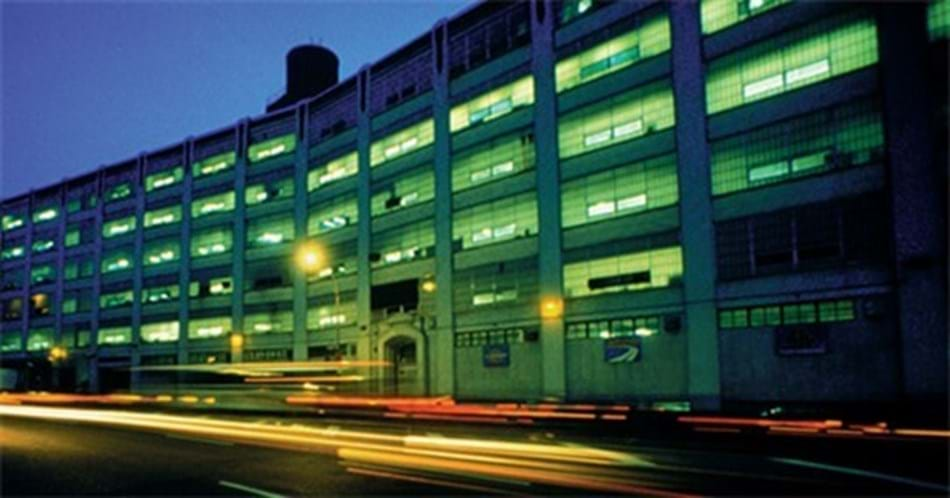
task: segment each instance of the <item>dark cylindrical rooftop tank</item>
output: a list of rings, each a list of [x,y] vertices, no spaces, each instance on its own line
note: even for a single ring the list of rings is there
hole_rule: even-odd
[[[286,93],[277,100],[267,105],[267,112],[292,105],[297,102],[316,95],[336,84],[338,80],[339,60],[333,52],[322,46],[309,44],[295,47],[286,54]]]

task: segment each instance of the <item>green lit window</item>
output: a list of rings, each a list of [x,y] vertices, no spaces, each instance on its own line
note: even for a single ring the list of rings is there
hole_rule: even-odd
[[[787,303],[776,305],[764,305],[741,308],[719,309],[719,329],[739,329],[790,325],[852,321],[856,319],[854,304],[854,300],[832,300],[828,301]]]
[[[129,306],[133,303],[133,291],[130,289],[108,293],[103,293],[100,297],[100,307],[104,309]]]
[[[370,256],[370,260],[373,267],[379,267],[434,256],[434,247],[435,241],[434,228],[431,221],[428,220],[398,227],[374,234],[372,238],[372,250]]]
[[[296,149],[296,136],[293,134],[289,134],[252,145],[248,149],[248,161],[253,164],[268,159],[291,153]]]
[[[229,276],[214,277],[196,281],[192,281],[189,285],[189,297],[195,298],[224,295],[230,295],[233,291],[233,279]]]
[[[2,252],[0,252],[0,260],[9,260],[18,258],[23,257],[25,253],[24,249],[22,245],[14,245],[16,246],[3,247]]]
[[[65,292],[63,298],[61,305],[62,312],[65,314],[73,314],[79,312],[89,312],[92,307],[92,303],[91,294],[86,291]]]
[[[245,201],[248,206],[271,202],[284,199],[292,199],[294,195],[294,180],[291,176],[287,178],[277,179],[248,185],[245,191]]]
[[[180,325],[178,321],[161,322],[142,324],[140,331],[140,337],[143,343],[159,343],[174,342],[178,340],[180,332]]]
[[[180,241],[176,236],[175,238],[161,239],[147,242],[143,250],[143,266],[156,266],[178,261],[180,257]]]
[[[534,191],[522,194],[511,196],[455,212],[453,218],[453,239],[460,243],[462,250],[520,237],[536,235],[538,228],[537,203]]]
[[[308,174],[307,181],[308,191],[312,191],[332,182],[355,175],[358,171],[359,165],[358,158],[358,154],[356,151],[334,159],[311,170]]]
[[[371,211],[373,216],[389,213],[405,207],[429,201],[434,197],[434,170],[429,165],[420,170],[416,170],[403,175],[390,182],[383,188],[376,187],[371,200]]]
[[[51,328],[43,328],[39,329],[31,329],[28,334],[27,341],[27,351],[41,351],[51,349],[54,344],[54,330]]]
[[[294,220],[292,216],[282,215],[248,220],[247,237],[247,248],[269,247],[277,245],[290,243],[294,238]]]
[[[44,253],[53,250],[55,247],[55,241],[51,239],[40,238],[34,240],[32,244],[32,249],[33,253]]]
[[[245,314],[244,321],[245,334],[287,333],[293,332],[293,311],[274,311]]]
[[[565,296],[571,298],[581,297],[604,293],[641,290],[664,287],[677,284],[681,280],[683,266],[680,247],[668,247],[566,264],[563,271]]]
[[[147,304],[152,303],[157,303],[173,301],[177,301],[179,294],[179,286],[176,284],[169,284],[167,285],[160,285],[148,287],[142,289],[142,302]]]
[[[104,346],[129,344],[132,340],[132,329],[127,326],[122,327],[111,327],[98,329],[98,344]]]
[[[643,136],[647,134],[672,127],[675,122],[672,90],[668,81],[663,81],[629,91],[560,117],[558,130],[560,158],[567,158]]]
[[[701,9],[702,30],[704,34],[710,34],[747,20],[752,17],[768,11],[776,7],[790,2],[792,0],[701,0]]]
[[[193,218],[199,218],[204,216],[233,210],[235,205],[235,196],[233,191],[229,191],[193,200],[191,207],[191,213]]]
[[[330,232],[337,229],[356,224],[358,220],[358,211],[357,202],[352,195],[347,195],[312,207],[308,220],[308,234],[313,235]]]
[[[77,226],[70,226],[66,229],[64,240],[64,244],[67,248],[76,246],[81,243],[81,229]]]
[[[145,183],[146,192],[150,192],[159,189],[171,186],[181,182],[183,179],[184,172],[183,167],[179,166],[168,170],[157,172],[150,175],[146,176]]]
[[[558,62],[555,69],[556,79],[556,88],[559,93],[615,72],[650,57],[669,51],[670,47],[670,30],[668,14],[662,13],[643,20],[641,25],[635,29],[577,54],[566,58]]]
[[[565,336],[568,340],[591,339],[605,339],[625,337],[647,337],[654,336],[662,330],[662,316],[642,316],[641,317],[604,320],[566,324],[567,331]]]
[[[453,133],[483,122],[487,122],[508,114],[517,109],[534,104],[534,88],[533,77],[529,75],[518,80],[488,92],[452,108],[450,114],[450,128]]]
[[[101,273],[107,273],[129,270],[133,268],[132,255],[132,251],[129,249],[118,249],[106,253],[103,255],[101,265]]]
[[[709,65],[706,87],[708,113],[712,114],[812,84],[875,64],[878,60],[877,33],[873,18],[851,16],[822,22],[717,59]]]
[[[569,227],[676,204],[678,198],[676,155],[668,155],[592,175],[565,183],[562,187],[562,227]]]
[[[560,21],[562,25],[566,24],[578,17],[590,11],[594,7],[598,0],[563,0],[560,4],[561,8],[560,15]]]
[[[117,184],[106,190],[104,197],[105,202],[111,202],[129,198],[132,194],[132,186],[131,182],[122,182],[124,183]]]
[[[388,161],[428,146],[434,141],[434,123],[432,119],[428,119],[419,123],[410,126],[372,142],[370,149],[370,166],[375,167]]]
[[[36,317],[49,316],[55,305],[55,300],[50,294],[41,292],[30,295],[30,314],[31,318]]]
[[[16,229],[24,226],[25,220],[24,216],[17,214],[5,214],[2,218],[2,227],[3,231],[7,231]]]
[[[195,178],[216,174],[232,168],[236,162],[236,153],[232,151],[208,157],[192,164],[192,173]]]
[[[182,211],[180,205],[174,205],[145,212],[143,224],[146,229],[153,227],[176,223],[180,221]]]
[[[512,175],[525,170],[533,168],[535,163],[535,155],[533,135],[529,134],[521,134],[501,137],[469,149],[453,154],[452,163],[452,179],[453,191],[458,191]]]
[[[22,318],[23,306],[23,298],[11,298],[0,302],[0,310],[2,310],[2,321],[17,320]],[[5,278],[9,275],[9,271],[2,276]],[[4,289],[8,289],[6,286]]]
[[[4,332],[0,337],[0,352],[17,352],[22,351],[22,338],[19,331],[12,331],[8,332]]]
[[[191,244],[191,257],[196,258],[225,253],[230,251],[233,243],[232,229],[227,226],[221,226],[192,233]]]
[[[78,304],[78,297],[74,295],[64,296],[64,297],[61,303],[61,310],[62,314],[73,314],[77,312]]]
[[[92,276],[94,268],[93,260],[91,255],[86,255],[84,256],[70,257],[64,265],[63,275],[65,280],[74,280],[80,278],[86,278]]]
[[[536,299],[538,294],[538,280],[537,259],[533,257],[478,266],[455,272],[453,288],[453,302],[456,313],[481,312],[490,308],[520,306],[530,305],[532,299]]]
[[[68,213],[75,213],[84,210],[90,209],[96,206],[97,202],[97,198],[92,188],[87,188],[79,191],[71,191],[68,195],[69,197],[66,202],[66,209]]]
[[[33,266],[30,273],[32,284],[37,285],[54,282],[56,279],[56,268],[52,265]]]
[[[928,6],[927,17],[928,30],[931,40],[940,39],[946,39],[950,38],[950,0],[932,0]]]
[[[191,319],[188,324],[188,339],[207,339],[219,337],[223,337],[231,331],[231,316],[204,318],[196,319]]]
[[[132,233],[136,227],[136,219],[134,215],[103,223],[102,232],[102,236],[106,239]]]
[[[815,113],[786,122],[759,129],[746,134],[717,141],[711,145],[712,194],[718,195],[838,169],[870,163],[881,158],[883,143],[883,130],[880,113],[871,102],[861,102]]]
[[[34,224],[46,222],[54,220],[58,217],[59,213],[59,208],[52,206],[44,208],[41,208],[33,214],[32,218]]]
[[[312,331],[327,330],[333,330],[340,327],[354,324],[356,316],[356,301],[355,296],[351,293],[344,293],[340,301],[339,306],[335,304],[333,296],[323,296],[315,303],[311,302],[308,306],[307,317],[307,329]]]

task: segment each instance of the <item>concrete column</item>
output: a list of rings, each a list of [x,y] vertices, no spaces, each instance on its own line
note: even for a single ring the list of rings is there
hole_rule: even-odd
[[[59,205],[60,213],[57,222],[57,253],[55,266],[57,275],[56,282],[56,287],[54,293],[54,303],[55,308],[53,312],[55,321],[54,344],[61,345],[62,335],[62,306],[64,294],[64,277],[65,253],[66,249],[65,245],[66,221],[68,214],[66,204],[66,190],[65,184],[60,187],[59,200]],[[73,354],[72,343],[66,346],[69,354]]]
[[[308,116],[306,104],[299,104],[297,108],[296,118],[298,143],[295,153],[294,188],[294,213],[295,241],[301,241],[307,238],[307,178],[309,149]],[[307,311],[307,285],[306,274],[293,266],[293,361],[305,361],[308,357]]]
[[[98,364],[98,354],[99,350],[98,341],[99,319],[101,284],[102,239],[102,228],[104,208],[103,189],[104,174],[101,167],[97,176],[98,185],[96,191],[97,200],[94,225],[95,234],[94,245],[93,270],[91,295],[92,299],[90,310],[90,343],[87,350],[87,358],[89,358],[89,391],[94,393],[99,391]]]
[[[901,4],[882,3],[876,6],[878,29],[883,108],[893,231],[896,298],[899,321],[903,390],[907,401],[932,403],[946,412],[948,350],[947,321],[947,217],[945,164],[937,164],[933,153],[935,136],[931,120],[931,91],[927,68],[929,63],[926,18],[926,2]]]
[[[193,139],[189,137],[185,144],[184,164],[185,172],[183,180],[183,192],[181,200],[180,252],[181,256],[180,260],[178,284],[179,288],[179,308],[178,312],[179,330],[179,338],[177,344],[177,364],[184,364],[188,363],[188,338],[189,304],[190,271],[191,249],[190,241],[191,237],[191,209],[193,181],[193,173],[192,166],[195,156]]]
[[[701,31],[698,6],[692,2],[672,2],[670,6],[672,45],[673,85],[675,106],[680,218],[684,273],[683,293],[687,341],[688,395],[694,410],[717,410],[720,405],[720,382],[715,295],[715,255],[709,158],[709,150],[705,133],[705,101]]]
[[[432,29],[431,36],[433,59],[433,113],[435,137],[434,148],[435,194],[434,206],[435,232],[435,323],[427,332],[428,340],[428,384],[431,395],[453,395],[455,390],[454,349],[453,272],[451,158],[451,136],[449,120],[448,37],[447,23],[441,21]]]
[[[554,74],[555,59],[554,44],[554,21],[556,14],[555,2],[549,0],[537,0],[532,3],[532,71],[535,76],[534,134],[536,151],[537,195],[539,218],[539,251],[538,262],[539,296],[541,304],[550,302],[563,309],[562,274],[561,208],[557,127],[557,98]],[[566,371],[563,315],[541,319],[540,342],[542,365],[542,395],[546,398],[562,400],[566,395]]]
[[[244,286],[244,252],[246,235],[246,205],[244,196],[247,162],[246,153],[250,126],[248,120],[244,120],[237,126],[237,158],[235,168],[235,180],[234,184],[235,200],[235,209],[233,217],[232,268],[233,285],[232,304],[232,331],[243,333],[243,322],[244,312],[243,308]],[[242,350],[238,348],[231,348],[231,362],[238,363],[242,361]]]
[[[132,334],[131,341],[132,348],[131,361],[132,366],[138,366],[140,362],[140,355],[139,348],[141,347],[140,334],[142,309],[141,300],[143,272],[144,235],[143,216],[145,201],[145,193],[144,182],[147,159],[143,153],[138,158],[136,166],[135,211],[135,237],[133,245],[133,267],[132,284],[133,298],[130,325]],[[138,386],[140,375],[139,370],[131,370],[130,375],[130,386],[133,391]]]
[[[358,335],[367,335],[371,337],[366,353],[359,353],[372,355],[375,342],[372,338],[375,333],[371,319],[371,270],[369,259],[371,248],[371,177],[370,154],[371,120],[368,111],[370,70],[368,65],[361,68],[357,78],[357,147],[358,153],[357,196],[358,207],[357,264],[357,290],[356,303]]]

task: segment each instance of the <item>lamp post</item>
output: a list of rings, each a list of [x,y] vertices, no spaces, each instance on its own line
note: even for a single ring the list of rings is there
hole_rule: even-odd
[[[340,345],[340,334],[338,318],[340,315],[340,293],[335,268],[328,265],[328,258],[325,249],[314,240],[307,239],[300,243],[295,252],[294,257],[297,267],[307,275],[311,275],[315,274],[322,269],[329,267],[334,296],[334,307],[332,319],[334,326],[337,354],[339,357]]]

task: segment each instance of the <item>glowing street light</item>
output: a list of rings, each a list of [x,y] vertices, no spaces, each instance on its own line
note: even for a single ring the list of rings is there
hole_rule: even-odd
[[[563,299],[554,297],[543,298],[541,304],[541,316],[545,319],[556,319],[561,317],[563,313]]]
[[[230,335],[229,342],[232,349],[239,349],[243,346],[244,342],[244,336],[240,333],[234,332]]]
[[[299,269],[306,273],[311,274],[316,272],[326,265],[326,257],[323,250],[319,244],[312,240],[306,240],[298,245],[294,255],[295,261]]]

